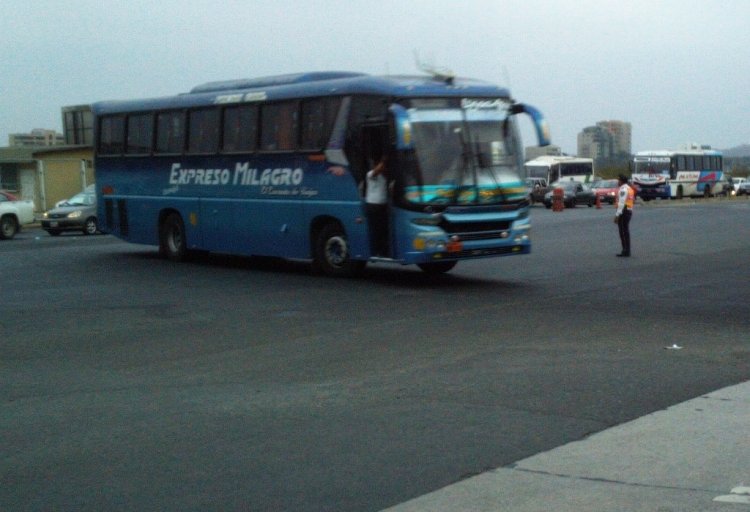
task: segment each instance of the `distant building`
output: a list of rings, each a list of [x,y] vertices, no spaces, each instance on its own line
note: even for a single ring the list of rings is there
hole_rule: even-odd
[[[591,158],[601,162],[616,160],[628,159],[631,153],[632,137],[632,129],[630,123],[619,121],[600,121],[594,126],[585,128],[579,133],[577,138],[578,156]]]
[[[614,153],[614,142],[612,134],[604,128],[598,126],[586,127],[577,135],[577,145],[578,149],[577,153],[579,157],[591,158],[595,160],[610,159]]]
[[[65,144],[65,140],[62,134],[60,134],[54,130],[42,129],[34,129],[29,133],[21,133],[9,134],[9,147],[41,147],[61,145]]]
[[[546,146],[530,146],[525,148],[525,161],[529,161],[541,156],[561,156],[562,152],[560,147],[555,145],[550,145]]]
[[[614,155],[630,155],[632,146],[632,127],[631,123],[620,121],[611,120],[607,121],[601,121],[596,124],[598,126],[605,129],[612,134],[613,140],[613,149]]]
[[[42,212],[52,207],[57,201],[70,197],[95,181],[93,162],[93,114],[89,105],[62,107],[63,135],[53,130],[36,129],[27,134],[10,134],[9,139],[9,147],[0,147],[0,188],[9,190],[24,199],[34,200],[36,212]]]
[[[70,145],[84,145],[93,147],[93,114],[90,105],[80,105],[76,106],[62,107],[62,115],[64,138],[65,144]]]

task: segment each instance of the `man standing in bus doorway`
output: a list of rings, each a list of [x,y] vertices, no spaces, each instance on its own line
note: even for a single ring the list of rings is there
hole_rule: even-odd
[[[372,254],[376,256],[387,256],[388,250],[388,215],[387,192],[388,185],[387,180],[387,157],[384,153],[379,161],[366,175],[366,208],[368,220],[370,237],[371,249]]]
[[[628,178],[621,173],[618,177],[619,188],[616,200],[617,209],[614,221],[618,226],[619,234],[623,251],[616,256],[620,257],[631,257],[631,251],[629,225],[635,200],[635,191],[628,183]]]

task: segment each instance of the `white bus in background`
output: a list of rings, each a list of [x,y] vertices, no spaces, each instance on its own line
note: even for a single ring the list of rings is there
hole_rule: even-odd
[[[642,199],[647,200],[659,198],[666,199],[680,199],[685,196],[701,196],[708,197],[720,191],[721,184],[724,175],[722,153],[716,150],[702,149],[670,151],[666,150],[636,152],[632,162],[632,179]]]
[[[550,156],[544,155],[524,163],[525,178],[544,178],[550,185],[557,181],[566,181],[571,180],[583,183],[591,183],[594,179],[594,164],[593,159],[568,156]]]

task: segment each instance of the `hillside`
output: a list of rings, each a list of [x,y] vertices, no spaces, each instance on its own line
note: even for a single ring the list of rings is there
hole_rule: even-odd
[[[722,150],[722,152],[725,157],[734,158],[750,157],[750,144],[745,144],[728,149]]]

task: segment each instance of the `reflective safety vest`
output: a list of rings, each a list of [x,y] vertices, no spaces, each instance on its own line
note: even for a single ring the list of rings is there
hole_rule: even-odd
[[[627,195],[625,202],[625,207],[632,210],[634,205],[635,199],[635,189],[629,185],[626,187],[628,188]],[[615,206],[619,206],[619,192],[616,197]]]

